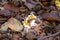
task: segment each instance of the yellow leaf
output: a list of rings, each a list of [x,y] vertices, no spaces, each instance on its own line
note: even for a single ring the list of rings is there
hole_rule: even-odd
[[[33,14],[32,14],[28,16],[27,19],[28,20],[36,18],[37,17]]]
[[[28,21],[26,20],[22,22],[26,25],[29,25]]]
[[[57,7],[60,7],[60,1],[59,0],[55,0],[55,3]]]

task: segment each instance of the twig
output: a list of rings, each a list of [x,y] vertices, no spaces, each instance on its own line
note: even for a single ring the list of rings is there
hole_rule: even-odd
[[[48,36],[45,36],[41,38],[39,36],[38,40],[43,40],[47,38],[57,36],[59,33],[60,35],[60,31],[56,33]]]

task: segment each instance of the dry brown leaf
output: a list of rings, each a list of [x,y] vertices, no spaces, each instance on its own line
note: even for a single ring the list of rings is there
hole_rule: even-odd
[[[14,31],[20,31],[24,28],[23,27],[20,22],[16,19],[14,18],[10,18],[8,21],[1,26],[1,30],[5,30],[4,31],[8,29],[9,28]]]
[[[57,14],[59,14],[55,11],[51,11],[53,12],[43,14],[42,17],[42,19],[46,20],[55,21],[60,21],[60,20]]]

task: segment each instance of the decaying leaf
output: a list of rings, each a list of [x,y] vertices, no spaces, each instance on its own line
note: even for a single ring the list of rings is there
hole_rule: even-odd
[[[20,31],[24,28],[23,27],[20,22],[16,19],[14,18],[10,18],[7,22],[2,25],[0,29],[1,30],[5,31],[6,30],[9,28],[14,31]]]
[[[59,14],[55,11],[53,11],[50,13],[43,14],[42,19],[53,21],[60,21],[60,19],[57,14]]]
[[[3,6],[6,10],[9,10],[13,12],[19,12],[19,8],[17,8],[15,4],[11,2],[9,2]]]

